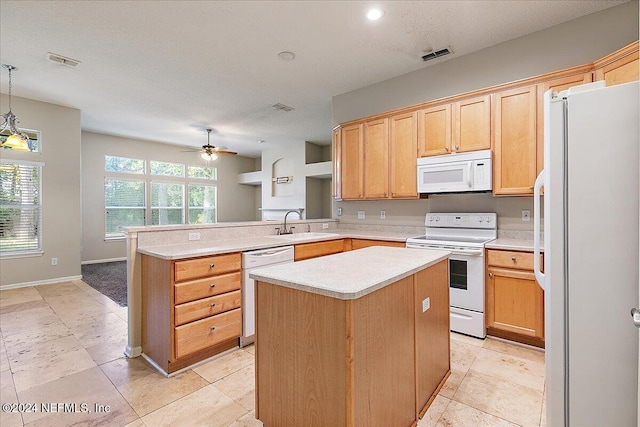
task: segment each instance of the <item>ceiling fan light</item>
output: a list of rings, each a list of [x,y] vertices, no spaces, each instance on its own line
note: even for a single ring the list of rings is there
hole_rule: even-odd
[[[20,151],[30,152],[31,150],[26,140],[18,134],[13,134],[8,137],[2,145],[3,148],[8,148],[13,150]]]
[[[203,152],[201,155],[202,158],[207,161],[212,161],[217,159],[217,155],[214,153]]]

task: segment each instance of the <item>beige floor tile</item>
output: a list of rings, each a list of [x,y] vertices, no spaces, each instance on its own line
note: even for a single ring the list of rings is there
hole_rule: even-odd
[[[255,365],[252,364],[214,383],[216,387],[228,396],[248,410],[255,411]]]
[[[4,335],[5,345],[11,347],[13,354],[31,348],[33,345],[56,339],[72,336],[72,335],[67,326],[60,321],[51,323],[42,327],[16,333]]]
[[[452,331],[450,335],[452,340],[457,340],[455,341],[461,342],[472,345],[482,347],[484,343],[483,339],[476,338],[469,336],[453,332]]]
[[[417,424],[417,427],[433,427],[435,426],[447,407],[450,401],[448,398],[438,395],[434,400],[422,419],[421,418]]]
[[[11,403],[18,402],[17,396],[13,380],[13,374],[9,371],[5,371],[0,374],[0,403]]]
[[[54,311],[57,314],[64,320],[63,315],[68,318],[78,314],[75,313],[82,313],[85,317],[89,314],[96,315],[96,314],[110,312],[110,310],[94,298],[78,290],[76,294],[73,294],[44,298]]]
[[[3,314],[0,314],[0,328],[3,336],[19,333],[38,328],[42,328],[55,323],[59,323],[60,320],[50,307],[40,307],[36,308]]]
[[[545,354],[544,350],[525,346],[514,343],[512,344],[495,338],[487,337],[484,344],[483,348],[494,351],[503,353],[525,359],[540,363],[545,363]]]
[[[7,351],[11,368],[14,371],[24,366],[48,361],[64,353],[76,350],[83,348],[76,338],[72,336],[68,336],[37,343],[29,347],[21,348],[15,348],[7,345]]]
[[[108,338],[101,342],[92,346],[86,347],[86,350],[95,362],[96,364],[100,365],[125,357],[124,352],[128,342],[126,333],[122,338],[112,337]]]
[[[140,418],[124,426],[125,427],[148,427]]]
[[[119,308],[113,310],[114,313],[119,317],[126,322],[128,321],[128,307],[124,306],[126,307],[117,307]]]
[[[102,315],[86,318],[82,321],[71,322],[67,323],[72,333],[84,347],[90,347],[102,343],[106,340],[110,340],[114,341],[126,339],[128,335],[128,328],[125,322],[113,313],[109,312]]]
[[[96,364],[84,348],[78,348],[73,350],[57,354],[51,358],[27,365],[19,365],[13,369],[15,387],[18,392],[53,381],[78,372],[95,367]]]
[[[36,289],[43,298],[48,299],[52,297],[56,297],[68,295],[74,295],[79,293],[79,289],[75,282],[71,281],[69,282],[65,282],[47,285],[41,285],[36,287]]]
[[[22,427],[23,423],[21,414],[17,412],[0,412],[0,426],[5,427]]]
[[[42,297],[34,287],[25,287],[23,288],[12,289],[4,290],[0,291],[0,307],[3,311],[8,306],[35,301],[42,300]]]
[[[19,398],[21,402],[50,403],[87,404],[87,408],[93,410],[95,404],[107,405],[111,408],[109,412],[49,413],[42,412],[23,414],[25,423],[33,422],[32,426],[45,426],[50,427],[75,424],[90,425],[124,425],[133,421],[138,417],[109,380],[99,368],[95,367],[18,393]]]
[[[128,358],[118,359],[104,364],[100,366],[101,369],[115,386],[119,388],[150,375],[159,375],[157,371],[144,359],[141,356],[136,358]]]
[[[451,340],[451,368],[461,372],[466,372],[470,367],[475,359],[482,349],[480,346],[472,345],[462,341],[455,340]]]
[[[509,381],[544,392],[545,374],[545,367],[544,363],[535,362],[506,354],[497,352],[483,348],[474,361],[470,369],[485,374]]]
[[[252,344],[248,346],[243,348],[243,350],[250,354],[255,355],[255,344]]]
[[[208,362],[193,369],[193,370],[208,381],[212,383],[216,381],[255,363],[255,357],[242,349],[237,349],[237,350],[219,357]]]
[[[263,423],[255,418],[255,413],[252,411],[237,419],[236,421],[229,425],[229,427],[262,427]]]
[[[130,382],[118,387],[119,391],[134,409],[138,415],[142,417],[164,406],[208,385],[208,382],[190,370],[169,379],[157,372],[134,381]]]
[[[438,394],[449,399],[453,397],[463,379],[466,374],[466,372],[456,370],[452,368],[451,374]]]
[[[157,410],[142,418],[147,426],[169,426],[173,427],[188,426],[226,427],[245,414],[247,410],[227,396],[213,385],[209,385]]]
[[[517,425],[512,423],[468,406],[455,401],[451,401],[442,415],[436,426],[449,427],[517,427]]]
[[[18,303],[4,306],[5,307],[0,308],[0,314],[5,315],[11,313],[38,308],[49,307],[46,301],[42,299],[36,300]]]
[[[488,375],[469,370],[453,398],[454,400],[522,426],[539,426],[542,401],[542,392],[534,389]]]
[[[8,371],[10,368],[9,360],[8,357],[3,340],[0,340],[0,373],[3,372]]]
[[[545,427],[547,426],[546,417],[546,396],[547,395],[543,396],[543,402],[541,412],[541,418],[540,427]]]

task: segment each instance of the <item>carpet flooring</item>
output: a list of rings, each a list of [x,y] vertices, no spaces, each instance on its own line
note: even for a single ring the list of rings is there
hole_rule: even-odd
[[[127,284],[126,261],[113,262],[93,264],[86,264],[81,266],[82,280],[89,285],[111,299],[118,304],[123,307],[127,306]]]

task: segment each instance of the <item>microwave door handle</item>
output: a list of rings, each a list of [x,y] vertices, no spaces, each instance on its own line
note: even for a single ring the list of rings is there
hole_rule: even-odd
[[[473,178],[473,163],[472,161],[468,161],[466,166],[467,168],[467,184],[468,188],[472,188]]]

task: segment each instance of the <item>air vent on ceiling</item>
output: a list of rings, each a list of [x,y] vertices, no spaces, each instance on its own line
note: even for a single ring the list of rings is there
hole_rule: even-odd
[[[48,60],[53,62],[71,67],[76,67],[80,62],[80,61],[49,52],[48,54],[47,52],[47,58]]]
[[[283,111],[288,112],[295,110],[293,109],[295,108],[279,103],[272,105],[272,108]]]
[[[441,57],[452,53],[452,52],[449,47],[442,49],[425,54],[422,58],[423,61],[426,61]]]

